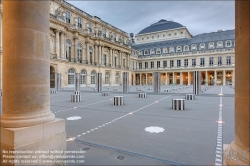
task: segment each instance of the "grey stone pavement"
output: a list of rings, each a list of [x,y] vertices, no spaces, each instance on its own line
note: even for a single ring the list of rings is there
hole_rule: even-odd
[[[218,118],[219,118],[220,97],[222,97],[223,126],[223,144],[230,144],[234,139],[234,89],[227,86],[215,86],[197,96],[195,100],[186,100],[186,110],[180,111],[172,110],[172,99],[177,98],[185,98],[185,94],[192,93],[192,86],[188,87],[180,88],[176,86],[161,87],[162,93],[159,95],[153,95],[152,87],[148,86],[139,86],[135,87],[130,87],[130,92],[123,95],[121,87],[114,91],[112,87],[103,89],[103,91],[110,91],[110,96],[103,96],[92,88],[81,88],[82,101],[77,103],[70,102],[70,98],[75,89],[68,88],[56,94],[51,94],[51,111],[59,118],[65,119],[66,123],[67,143],[67,150],[82,150],[86,151],[84,160],[84,164],[66,164],[69,165],[214,165],[216,148]],[[163,133],[149,133],[143,129],[151,126],[157,126],[165,129]],[[113,96],[124,96],[124,106],[113,106]],[[147,92],[147,98],[139,98],[138,95],[142,91]],[[80,116],[82,119],[74,120],[67,120],[68,117]],[[174,87],[179,89],[171,92],[164,92],[164,89],[170,89]],[[221,89],[223,95],[219,96]]]

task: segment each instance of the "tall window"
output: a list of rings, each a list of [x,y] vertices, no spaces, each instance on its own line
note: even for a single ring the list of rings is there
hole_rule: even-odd
[[[124,58],[123,60],[123,66],[125,69],[125,62],[126,62]]]
[[[172,60],[170,60],[170,68],[174,67],[174,61]]]
[[[91,71],[91,84],[96,84],[96,73],[93,69],[93,71]]]
[[[203,67],[204,67],[205,63],[205,58],[200,58],[200,66]]]
[[[157,68],[160,68],[160,61],[157,61]]]
[[[115,76],[115,84],[119,84],[119,73],[117,72]]]
[[[67,39],[66,42],[66,59],[69,59],[70,61],[71,57],[71,44],[70,40]]]
[[[110,76],[109,72],[106,72],[105,75],[105,84],[109,84],[110,82]]]
[[[148,62],[145,62],[145,67],[147,70],[148,66]]]
[[[196,65],[196,59],[192,59],[192,67],[195,67]]]
[[[187,67],[188,67],[188,59],[184,59],[184,66]]]
[[[79,43],[78,42],[77,48],[77,52],[78,60],[81,61],[82,59],[82,45]]]
[[[103,56],[103,61],[104,65],[108,65],[106,64],[107,60],[106,58],[107,58],[105,54]]]
[[[213,61],[213,57],[209,57],[209,66],[213,66],[214,62]]]
[[[151,62],[151,68],[154,68],[154,62]]]
[[[163,68],[167,68],[167,61],[163,61]]]
[[[220,57],[222,56],[218,57],[218,66],[221,66],[222,64],[222,57]]]
[[[116,67],[117,63],[117,57],[114,57],[114,64]]]
[[[114,39],[116,42],[116,33],[114,33]]]
[[[92,51],[92,46],[89,46],[89,50],[90,62],[92,65],[93,61],[92,55],[93,49]]]
[[[181,60],[177,60],[177,67],[181,67]]]
[[[231,56],[227,56],[226,59],[227,65],[231,65]]]
[[[142,69],[142,64],[143,63],[139,62],[139,69]]]
[[[81,85],[84,84],[86,85],[86,71],[85,70],[81,70],[80,79],[80,83]]]
[[[75,70],[73,69],[69,69],[68,72],[68,83],[69,87],[70,85],[74,85],[75,83]]]
[[[106,37],[106,29],[104,27],[103,32],[103,37]]]
[[[92,24],[91,23],[87,23],[87,27],[90,33],[91,31],[92,33]]]
[[[66,23],[70,23],[70,12],[66,11]]]
[[[81,28],[82,28],[82,18],[78,17],[78,27]]]

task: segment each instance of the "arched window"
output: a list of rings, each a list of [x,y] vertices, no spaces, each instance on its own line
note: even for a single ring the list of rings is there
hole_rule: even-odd
[[[148,55],[148,50],[145,50],[144,53],[146,55]]]
[[[142,50],[140,50],[139,53],[139,55],[142,55]]]
[[[206,49],[205,48],[205,44],[203,43],[201,44],[200,45],[200,50]]]
[[[223,47],[223,42],[222,41],[218,41],[217,44],[217,49],[219,47]]]
[[[74,86],[75,82],[75,70],[71,68],[71,69],[68,70],[68,86]]]
[[[155,54],[155,53],[154,49],[151,49],[150,52],[151,56],[153,54]]]
[[[82,86],[86,86],[86,71],[85,70],[81,70],[80,77],[80,85]]]
[[[192,45],[192,50],[197,50],[197,45],[195,44]]]
[[[119,84],[119,76],[120,78],[118,71],[115,76],[115,84]]]
[[[177,52],[181,52],[182,50],[181,46],[177,46],[176,51]]]
[[[231,41],[226,41],[226,47],[231,47]]]
[[[66,42],[66,59],[69,59],[70,61],[71,57],[71,43],[69,39],[67,39]]]
[[[175,52],[174,47],[170,47],[169,50],[170,54],[172,52]]]
[[[214,43],[212,42],[209,43],[209,48],[212,49],[210,48],[214,48]]]
[[[159,48],[156,49],[156,54],[161,54],[161,49]]]
[[[78,43],[77,48],[77,52],[78,60],[81,61],[82,59],[82,47],[81,43]]]
[[[163,48],[163,53],[168,53],[168,52],[167,48]]]
[[[187,45],[185,46],[184,47],[184,51],[189,51],[189,46]]]
[[[109,72],[106,72],[105,75],[105,84],[109,84],[110,82],[110,76]]]
[[[96,82],[96,73],[93,69],[93,71],[91,71],[91,84],[94,84],[95,86]]]

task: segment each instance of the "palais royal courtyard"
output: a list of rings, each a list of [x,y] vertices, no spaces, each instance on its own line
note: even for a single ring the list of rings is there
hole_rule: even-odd
[[[15,0],[1,0],[0,41],[0,74],[0,124],[1,130],[0,165],[7,166],[46,165],[50,166],[77,165],[218,165],[249,165],[250,101],[250,32],[250,1],[235,1],[235,29],[220,30],[193,35],[189,27],[164,16],[143,28],[137,33],[127,32],[101,19],[102,15],[93,16],[73,5],[70,1],[60,0],[39,1]]]

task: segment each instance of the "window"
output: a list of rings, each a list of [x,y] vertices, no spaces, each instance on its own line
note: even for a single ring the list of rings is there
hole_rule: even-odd
[[[217,48],[222,47],[223,47],[223,45],[222,41],[218,41],[220,42],[217,42]]]
[[[103,61],[104,65],[108,65],[106,64],[107,60],[106,57],[107,59],[107,57],[104,53],[103,57]]]
[[[227,65],[231,65],[231,56],[227,56],[226,59]]]
[[[227,41],[226,43],[226,47],[231,47],[231,41]]]
[[[96,80],[96,73],[93,69],[93,71],[91,71],[91,84],[95,84]]]
[[[174,47],[170,47],[169,49],[169,53],[174,52],[175,52],[174,49]]]
[[[163,61],[163,68],[167,68],[167,61]]]
[[[79,16],[78,19],[78,28],[82,28],[82,20]]]
[[[152,39],[154,39],[154,36],[152,36]]]
[[[174,34],[177,35],[177,33]]]
[[[139,69],[142,69],[142,64],[143,63],[139,62]]]
[[[78,43],[77,48],[77,52],[78,60],[80,60],[81,62],[82,58],[82,47],[81,43]]]
[[[139,52],[139,55],[143,55],[141,49]]]
[[[159,35],[157,35],[157,38],[159,38]]]
[[[144,38],[141,39],[144,40]]]
[[[192,46],[192,50],[196,50],[197,48],[196,44],[193,44]]]
[[[196,59],[192,59],[192,67],[195,67],[196,65]]]
[[[66,23],[70,23],[70,12],[66,11]]]
[[[106,29],[103,29],[103,37],[106,37]]]
[[[148,50],[145,50],[144,53],[146,55],[148,55]]]
[[[167,35],[171,36],[171,34],[169,34]]]
[[[213,61],[213,57],[209,57],[209,66],[213,66],[214,62]]]
[[[222,56],[218,57],[218,66],[221,66],[222,64],[222,57],[220,57]]]
[[[81,70],[80,77],[80,84],[86,84],[86,71],[85,70]]]
[[[176,51],[177,52],[181,52],[181,46],[177,46]]]
[[[151,49],[150,52],[151,56],[153,54],[155,54],[154,49]]]
[[[116,42],[116,33],[114,33],[114,39]]]
[[[163,53],[168,53],[168,52],[167,48],[163,48]]]
[[[181,67],[181,60],[177,60],[177,67]]]
[[[159,48],[156,49],[156,54],[161,54],[161,49]]]
[[[149,37],[146,38],[149,39]]]
[[[117,63],[117,57],[114,57],[114,64],[116,67]]]
[[[185,45],[187,46],[184,46],[184,51],[189,51],[189,46]]]
[[[200,66],[203,67],[204,67],[205,63],[205,58],[200,58]]]
[[[154,68],[154,62],[151,62],[151,68]]]
[[[165,34],[163,34],[163,37],[165,37]]]
[[[145,62],[145,67],[147,70],[148,66],[148,62]]]
[[[170,60],[170,68],[174,67],[174,61],[172,60]]]
[[[205,48],[205,44],[203,43],[201,44],[200,45],[200,50],[206,49]]]
[[[184,66],[187,67],[188,67],[188,59],[184,59]]]
[[[157,61],[157,68],[160,68],[160,61]]]
[[[125,68],[125,62],[126,62],[124,58],[123,60],[123,68]]]
[[[71,59],[71,44],[70,40],[67,39],[66,42],[66,59],[72,60]]]
[[[117,72],[115,76],[115,84],[119,84],[119,73]]]
[[[180,33],[183,34],[183,32]]]
[[[105,84],[109,84],[110,82],[110,76],[109,72],[106,72],[105,75]]]
[[[87,23],[87,29],[90,31],[88,32],[92,32],[92,24],[91,23]]]
[[[209,47],[210,49],[214,48],[214,43],[209,43]]]
[[[71,69],[68,70],[68,85],[74,85],[75,83],[75,70],[71,68]]]

